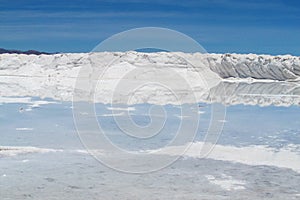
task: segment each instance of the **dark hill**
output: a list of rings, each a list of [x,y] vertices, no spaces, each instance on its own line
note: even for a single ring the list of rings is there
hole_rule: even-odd
[[[9,50],[1,48],[0,49],[0,54],[8,53],[9,54],[20,54],[33,55],[37,55],[45,54],[47,55],[54,54],[56,53],[51,53],[43,52],[32,50],[25,51],[15,50]]]

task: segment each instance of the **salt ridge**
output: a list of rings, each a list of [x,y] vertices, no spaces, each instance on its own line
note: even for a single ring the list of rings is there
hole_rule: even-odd
[[[231,105],[238,104],[261,105],[261,106],[274,105],[287,106],[300,104],[300,85],[298,80],[300,73],[300,57],[287,55],[283,56],[258,55],[250,54],[246,55],[236,54],[202,54],[198,53],[190,54],[177,52],[169,53],[164,52],[156,53],[118,52],[102,52],[98,53],[78,53],[70,54],[38,55],[0,54],[0,95],[8,101],[10,97],[34,96],[44,98],[48,97],[55,100],[72,101],[75,87],[78,80],[90,78],[89,73],[109,67],[101,78],[101,87],[95,90],[94,102],[110,103],[115,91],[115,88],[129,71],[138,69],[142,75],[127,77],[126,84],[133,87],[153,81],[173,84],[172,91],[168,91],[153,85],[146,85],[133,96],[130,90],[119,91],[113,103],[127,103],[127,97],[132,96],[130,104],[142,103],[165,104],[175,104],[201,102],[218,102]],[[188,85],[180,84],[182,80],[177,79],[173,74],[159,74],[160,69],[178,74],[186,81]],[[90,95],[86,88],[77,88],[78,95],[84,99]],[[88,73],[79,73],[84,67],[92,71]],[[176,93],[180,101],[172,96],[172,92]],[[97,77],[91,78],[97,81]],[[194,99],[189,95],[195,95]]]

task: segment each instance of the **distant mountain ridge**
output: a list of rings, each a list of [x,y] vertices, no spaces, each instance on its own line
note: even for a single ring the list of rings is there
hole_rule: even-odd
[[[34,55],[39,55],[44,54],[48,55],[55,54],[55,53],[42,52],[34,50],[21,51],[19,50],[9,50],[2,48],[0,48],[0,54],[6,54],[4,53],[13,54],[19,54]]]

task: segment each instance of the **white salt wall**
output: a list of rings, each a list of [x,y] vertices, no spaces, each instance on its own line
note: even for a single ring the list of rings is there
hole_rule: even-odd
[[[44,55],[34,55],[0,54],[0,75],[19,75],[42,76],[55,76],[76,77],[78,71],[81,66],[91,65],[99,67],[104,67],[115,59],[119,59],[115,64],[121,63],[140,67],[152,64],[157,64],[162,67],[168,67],[177,69],[181,68],[192,67],[199,71],[208,78],[215,78],[217,74],[220,78],[231,78],[229,77],[242,78],[267,79],[274,80],[292,80],[300,78],[300,57],[287,55],[281,56],[260,55],[250,54],[203,54],[197,53],[193,54],[179,53],[147,53],[127,52],[123,53],[119,52],[104,52],[100,53],[87,53]]]
[[[87,53],[43,55],[0,54],[0,96],[4,97],[21,96],[35,96],[43,98],[48,97],[58,100],[71,101],[74,93],[75,81],[91,78],[95,81],[100,80],[95,91],[94,102],[110,103],[113,95],[117,96],[114,103],[127,103],[127,97],[132,96],[130,104],[143,103],[165,104],[170,103],[175,104],[195,102],[194,95],[197,102],[219,102],[227,104],[275,105],[300,105],[300,85],[298,81],[300,73],[300,57],[285,56],[222,54],[202,54],[170,53],[103,52],[99,53]],[[82,98],[88,98],[91,94],[83,86],[79,91]],[[150,84],[143,85],[143,83],[157,82],[170,86],[170,91],[156,85]],[[141,90],[132,95],[132,90],[138,86],[142,86]],[[124,90],[116,90],[115,87],[126,84]],[[127,76],[127,72],[138,71],[137,75]],[[101,77],[95,76],[97,71],[104,71]],[[181,102],[176,99],[172,92],[176,93]],[[78,73],[84,68],[84,73]],[[122,82],[122,78],[127,80]],[[286,82],[278,82],[283,80]]]
[[[300,57],[297,57],[288,55],[280,56],[260,55],[250,54],[246,55],[234,54],[212,54],[207,56],[209,63],[210,69],[219,75],[220,77],[225,78],[235,77],[236,78],[244,78],[265,79],[278,80],[280,81],[298,79],[300,76]]]

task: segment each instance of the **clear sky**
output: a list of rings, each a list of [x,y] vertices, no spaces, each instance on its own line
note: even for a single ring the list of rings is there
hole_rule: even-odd
[[[149,26],[170,28],[184,33],[198,41],[208,52],[223,53],[255,53],[300,55],[300,0],[193,0],[114,0],[0,0],[0,48],[25,50],[32,49],[51,52],[88,52],[100,42],[113,34],[133,28]]]

